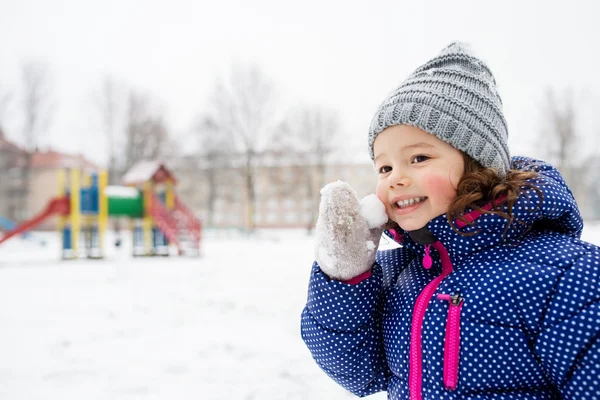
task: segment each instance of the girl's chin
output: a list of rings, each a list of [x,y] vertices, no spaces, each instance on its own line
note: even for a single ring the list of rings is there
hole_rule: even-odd
[[[428,221],[424,223],[423,222],[415,221],[400,221],[394,220],[400,227],[403,230],[408,232],[409,231],[414,231],[422,228],[426,226]]]

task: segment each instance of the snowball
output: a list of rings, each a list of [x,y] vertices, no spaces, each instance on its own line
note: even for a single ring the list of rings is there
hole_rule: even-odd
[[[360,212],[363,217],[366,221],[368,225],[369,229],[372,229],[383,226],[388,220],[384,204],[381,201],[375,194],[372,194],[367,196],[360,201]]]

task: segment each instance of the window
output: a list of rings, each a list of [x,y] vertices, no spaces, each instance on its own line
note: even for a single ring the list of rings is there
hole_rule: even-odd
[[[297,223],[300,221],[299,214],[296,212],[292,212],[286,212],[284,216],[284,221],[287,223]]]
[[[289,198],[284,200],[284,208],[288,210],[292,209],[296,206],[296,202],[295,199],[291,198]]]
[[[266,216],[266,222],[272,224],[276,223],[278,221],[277,214],[274,212],[269,212]]]

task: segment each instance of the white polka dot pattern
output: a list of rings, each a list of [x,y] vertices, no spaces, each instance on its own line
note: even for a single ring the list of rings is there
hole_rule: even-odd
[[[600,253],[597,247],[579,240],[583,224],[572,194],[557,171],[547,164],[526,158],[514,157],[513,168],[539,170],[540,176],[535,182],[543,192],[544,200],[541,208],[531,212],[538,204],[539,195],[530,189],[518,201],[513,211],[520,224],[511,224],[503,241],[506,219],[493,215],[481,215],[474,225],[463,228],[463,232],[481,231],[471,238],[459,235],[450,228],[445,215],[435,218],[427,226],[448,252],[454,271],[441,282],[428,306],[422,325],[422,399],[600,399]],[[329,279],[314,263],[309,284],[307,304],[302,314],[302,336],[318,365],[339,384],[360,397],[386,390],[390,399],[409,399],[408,376],[412,317],[415,300],[424,287],[441,273],[440,255],[432,249],[433,266],[428,271],[421,266],[425,248],[405,234],[403,247],[378,253],[372,276],[355,286]],[[457,388],[450,392],[443,384],[445,326],[448,313],[448,302],[437,300],[437,294],[454,294],[459,292],[464,298],[460,323],[460,355]]]

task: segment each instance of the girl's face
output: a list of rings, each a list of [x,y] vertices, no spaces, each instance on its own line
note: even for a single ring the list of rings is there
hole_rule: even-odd
[[[464,163],[461,152],[433,135],[413,126],[397,125],[386,129],[377,136],[374,143],[375,164],[379,177],[376,194],[386,207],[387,215],[403,229],[409,231],[420,229],[436,217],[447,212],[450,204],[456,197],[457,185],[464,172]]]

